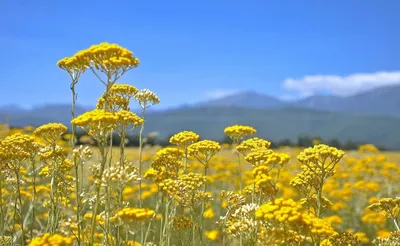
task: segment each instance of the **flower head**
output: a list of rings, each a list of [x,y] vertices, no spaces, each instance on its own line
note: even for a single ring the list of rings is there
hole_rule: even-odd
[[[191,131],[182,131],[172,136],[169,141],[171,144],[175,144],[185,149],[186,148],[190,145],[198,141],[199,137],[199,135]]]
[[[233,142],[237,144],[238,143],[239,143],[245,138],[251,136],[256,133],[256,131],[253,127],[249,126],[239,125],[235,125],[227,127],[226,127],[224,131],[227,136],[232,139]]]
[[[188,147],[188,151],[190,155],[194,156],[201,161],[203,161],[206,163],[208,163],[210,159],[220,151],[221,147],[219,143],[211,140],[203,140],[192,144]]]
[[[64,125],[60,123],[48,123],[37,128],[33,133],[35,135],[41,137],[50,143],[55,143],[59,137],[67,131],[67,127]]]
[[[115,129],[117,122],[119,118],[116,114],[102,110],[96,109],[85,113],[75,118],[71,122],[72,124],[80,127],[85,129],[89,131],[89,135],[93,136],[94,138],[98,140],[105,136],[109,135],[111,130]]]
[[[150,107],[154,105],[159,103],[160,101],[159,97],[153,92],[147,89],[142,89],[134,96],[135,98],[138,102],[142,109],[145,109]]]
[[[269,141],[255,137],[253,138],[252,138],[245,140],[236,147],[237,151],[241,152],[240,153],[245,155],[246,154],[250,151],[260,148],[264,148],[267,149],[270,147],[271,143]]]

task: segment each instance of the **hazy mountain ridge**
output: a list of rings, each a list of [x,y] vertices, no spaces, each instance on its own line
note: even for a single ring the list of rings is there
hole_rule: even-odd
[[[211,100],[207,102],[198,103],[199,105],[206,106],[236,106],[246,108],[262,108],[266,109],[291,107],[300,108],[305,108],[326,111],[343,112],[359,114],[380,115],[400,117],[400,85],[395,85],[391,86],[381,87],[354,95],[345,97],[325,95],[315,95],[299,100],[288,102],[266,95],[259,94],[255,92],[247,92],[239,93],[222,98]]]

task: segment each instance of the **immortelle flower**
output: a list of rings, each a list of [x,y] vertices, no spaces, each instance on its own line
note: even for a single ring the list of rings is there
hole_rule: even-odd
[[[334,169],[336,165],[341,159],[345,155],[344,151],[336,149],[337,148],[322,144],[320,144],[313,147],[307,148],[302,151],[297,157],[298,160],[307,167],[314,172],[319,174],[319,176],[322,176],[322,179],[326,179],[326,178],[334,175],[335,171]]]
[[[78,81],[81,75],[86,71],[89,66],[89,62],[90,63],[88,59],[79,59],[78,57],[72,56],[74,57],[66,57],[62,59],[57,62],[57,66],[66,71],[67,71],[71,78],[72,82],[72,86],[74,86]]]
[[[116,114],[102,110],[96,109],[85,113],[75,118],[71,122],[72,124],[87,130],[89,135],[90,135],[97,140],[101,139],[104,137],[109,135],[111,130],[115,130],[117,122],[119,118]]]
[[[132,68],[136,68],[139,64],[139,59],[134,56],[132,52],[127,49],[116,44],[111,44],[107,42],[104,42],[99,44],[93,45],[87,49],[79,51],[74,55],[74,59],[81,62],[90,67],[91,70],[100,78],[96,71],[100,72],[107,75],[107,81],[100,80],[104,83],[110,86],[123,74]]]
[[[48,123],[37,128],[33,133],[35,135],[44,139],[48,142],[51,143],[55,143],[60,137],[63,134],[67,131],[67,127],[64,125],[60,123]]]
[[[190,145],[198,141],[199,139],[199,135],[194,132],[190,131],[182,131],[172,136],[169,141],[172,145],[173,144],[180,146],[180,147],[185,149]]]
[[[220,151],[221,147],[219,143],[215,141],[209,140],[203,140],[198,142],[191,144],[188,148],[189,155],[196,157],[198,160],[204,164],[208,163],[212,157],[218,153]]]
[[[17,133],[7,137],[0,142],[0,160],[3,160],[4,162],[11,161],[23,161],[35,155],[39,150],[39,145],[34,142],[34,137],[25,134]]]
[[[157,171],[167,171],[172,172],[176,175],[178,174],[179,170],[183,165],[182,159],[184,155],[184,153],[181,149],[169,147],[159,150],[156,154],[156,156],[151,165],[152,168]]]
[[[134,86],[126,84],[113,84],[110,89],[109,89],[107,98],[105,93],[100,97],[96,106],[96,108],[100,109],[104,109],[105,100],[107,99],[107,108],[110,112],[111,111],[115,112],[119,110],[125,110],[129,111],[130,109],[129,107],[130,101],[138,91],[138,89]]]
[[[133,112],[125,110],[121,110],[115,113],[115,114],[118,118],[117,123],[117,127],[116,129],[120,135],[122,134],[126,135],[125,131],[131,131],[133,130],[144,123],[144,120]],[[129,130],[128,128],[129,125]]]
[[[156,211],[146,208],[131,208],[127,207],[129,208],[124,208],[118,211],[116,215],[120,220],[127,222],[136,222],[146,220],[152,218],[155,212]]]
[[[332,227],[328,223],[321,219],[314,216],[314,215],[302,212],[302,208],[301,204],[296,202],[291,199],[286,200],[282,198],[279,198],[262,205],[259,208],[255,213],[256,218],[265,222],[270,223],[278,227],[284,227],[291,230],[296,231],[306,236],[312,236],[319,239],[319,241],[330,237],[335,233]]]
[[[140,106],[143,110],[148,108],[161,102],[158,96],[153,92],[147,89],[143,89],[141,90],[135,94],[134,98],[137,100]]]
[[[277,153],[269,149],[263,148],[256,148],[258,149],[254,149],[249,153],[245,156],[245,160],[253,165],[253,167],[256,167],[260,165],[266,165],[272,167],[281,167],[287,163],[290,159],[289,155],[285,153]]]
[[[256,131],[253,127],[249,126],[239,125],[235,125],[224,128],[224,131],[227,136],[232,139],[232,141],[236,144],[240,143],[244,138],[254,135],[256,132]]]
[[[50,235],[50,233],[45,233],[45,234],[39,237],[34,238],[29,244],[29,246],[40,246],[44,245],[61,246],[68,246],[73,245],[73,238],[64,236],[59,234],[56,234]]]
[[[245,140],[242,142],[236,147],[237,151],[242,154],[245,155],[249,152],[256,149],[263,148],[267,149],[270,147],[271,143],[272,142],[267,141],[267,140],[255,137],[256,138],[252,138]]]

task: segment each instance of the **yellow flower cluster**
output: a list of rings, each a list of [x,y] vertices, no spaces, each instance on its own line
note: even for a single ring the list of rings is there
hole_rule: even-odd
[[[245,156],[245,160],[250,163],[255,167],[259,165],[267,165],[273,167],[281,167],[285,164],[290,160],[290,156],[288,154],[284,153],[277,153],[269,149],[263,148],[256,148],[258,149],[254,149],[249,153]]]
[[[275,184],[275,180],[273,180],[269,173],[270,172],[270,168],[268,166],[264,165],[260,165],[256,167],[255,167],[252,172],[254,179],[254,184],[250,185],[246,187],[246,191],[249,195],[253,193],[253,188],[255,193],[260,193],[260,192],[264,195],[270,196],[274,196],[277,193],[278,189]]]
[[[208,193],[201,190],[201,187],[206,184],[206,177],[198,173],[187,173],[189,174],[184,174],[178,177],[178,179],[173,181],[169,180],[166,182],[170,196],[177,200],[181,206],[186,207],[194,207],[201,203],[201,202],[209,200],[211,198],[211,194]]]
[[[361,145],[358,150],[359,153],[372,152],[379,152],[379,149],[375,146],[371,144],[364,144],[366,145]]]
[[[215,141],[209,140],[202,140],[200,141],[192,144],[188,147],[188,151],[191,156],[195,156],[199,161],[203,161],[204,163],[208,163],[213,156],[215,155],[220,151],[221,147],[219,143]]]
[[[231,138],[234,143],[238,143],[244,139],[245,138],[253,135],[257,132],[256,131],[253,127],[249,126],[239,125],[235,125],[227,127],[224,129],[224,133],[230,138]]]
[[[217,230],[213,230],[211,231],[207,231],[204,233],[207,238],[212,241],[214,241],[218,238],[219,234],[219,231]]]
[[[334,232],[333,228],[323,220],[315,217],[313,215],[301,212],[302,208],[301,204],[297,203],[291,199],[286,200],[282,198],[278,198],[273,201],[263,204],[255,213],[257,219],[272,223],[287,225],[290,229],[322,238],[331,236]]]
[[[34,138],[29,135],[18,133],[12,135],[5,138],[4,140],[0,141],[0,160],[3,160],[4,162],[13,161],[22,161],[27,159],[35,155],[39,149],[39,146],[34,142]]]
[[[340,245],[357,245],[361,244],[361,242],[355,234],[351,232],[342,232],[340,233],[336,233],[326,240],[328,240],[330,244],[325,244],[328,245],[333,245],[331,246]]]
[[[132,52],[127,49],[120,46],[116,44],[112,44],[105,42],[97,45],[93,45],[88,49],[77,52],[73,57],[69,58],[65,58],[59,61],[57,65],[63,69],[68,68],[76,68],[87,67],[91,66],[103,72],[109,72],[114,71],[120,69],[124,72],[139,65],[139,61],[138,58],[134,57]]]
[[[270,146],[271,144],[272,143],[268,141],[260,138],[254,137],[256,138],[252,138],[245,140],[239,144],[236,148],[241,154],[245,155],[250,151],[261,148],[266,148],[267,150]]]
[[[79,59],[78,57],[72,56],[74,57],[66,57],[62,59],[57,62],[57,66],[71,74],[79,73],[83,73],[89,66],[89,61],[84,59]]]
[[[332,176],[334,172],[334,167],[341,159],[345,155],[344,151],[336,149],[337,148],[322,144],[320,144],[313,147],[307,148],[302,151],[297,157],[300,162],[316,172],[320,172],[325,177]]]
[[[180,232],[184,231],[188,229],[192,228],[193,224],[191,219],[187,216],[182,215],[180,216],[175,216],[172,221],[173,228],[177,231]]]
[[[120,210],[117,213],[118,218],[119,218],[124,221],[132,221],[132,222],[136,221],[140,221],[152,218],[155,213],[155,211],[147,208],[124,208]]]
[[[115,113],[118,118],[118,123],[124,126],[130,125],[134,126],[131,128],[133,129],[139,126],[144,122],[142,118],[138,116],[134,113],[126,110],[121,110]]]
[[[73,245],[73,238],[64,236],[59,234],[56,234],[50,235],[50,233],[45,233],[45,234],[39,237],[34,238],[29,244],[29,246],[45,246],[49,245],[54,246],[68,246]]]
[[[99,109],[104,109],[106,99],[107,101],[107,109],[111,111],[115,112],[122,109],[124,110],[128,110],[129,112],[129,107],[130,101],[138,91],[138,89],[134,86],[126,84],[113,84],[109,90],[107,96],[105,92],[102,97],[99,98],[96,108]]]
[[[67,131],[67,127],[64,125],[60,123],[48,123],[37,128],[33,133],[35,135],[43,138],[50,143],[55,143],[58,138]]]
[[[101,139],[101,137],[106,136],[115,128],[118,120],[119,119],[117,115],[111,112],[109,112],[102,110],[96,109],[85,113],[73,119],[71,122],[73,125],[78,126],[89,131],[89,135],[93,136],[97,140]]]
[[[198,141],[199,139],[199,135],[191,131],[182,131],[172,136],[169,141],[171,144],[175,144],[185,149],[190,145]]]
[[[113,84],[110,90],[110,93],[113,94],[126,98],[132,98],[138,91],[138,89],[134,86],[127,84]]]
[[[376,203],[371,204],[368,208],[373,211],[382,213],[389,218],[393,218],[397,219],[400,214],[400,197],[395,197],[397,198],[383,198],[381,199]]]
[[[182,159],[183,159],[184,154],[183,150],[176,148],[171,147],[167,147],[158,151],[155,158],[152,163],[151,166],[154,170],[160,171],[164,171],[173,172],[178,175],[179,170],[183,165]]]

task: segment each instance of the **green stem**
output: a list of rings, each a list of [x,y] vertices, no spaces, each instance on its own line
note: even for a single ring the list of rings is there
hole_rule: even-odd
[[[73,157],[73,164],[75,168],[75,178],[76,204],[77,208],[76,212],[77,226],[78,235],[77,236],[77,242],[78,246],[81,244],[81,227],[80,214],[81,210],[80,191],[83,189],[80,189],[79,181],[78,162],[75,157],[74,159]],[[77,96],[75,90],[75,85],[78,81],[77,82],[77,78],[72,77],[72,82],[70,87],[72,96],[71,115],[72,121],[75,117],[75,106],[77,98]],[[72,150],[73,149],[74,149],[76,142],[75,140],[76,136],[76,126],[72,124],[72,132],[70,142]],[[83,178],[83,174],[82,172],[82,176]]]
[[[204,217],[205,203],[206,202],[202,201],[201,209],[200,220],[200,225],[199,230],[200,242],[202,246],[203,244],[203,235]],[[208,162],[205,162],[204,169],[204,177],[207,177],[208,171]],[[206,180],[204,187],[204,192],[207,192],[207,182]]]
[[[143,161],[142,163],[143,147],[143,137],[145,121],[146,108],[144,107],[142,111],[142,116],[143,122],[141,126],[139,137],[139,207],[141,208],[143,207],[142,194],[142,169]],[[144,231],[143,224],[141,221],[140,225],[141,241],[145,240],[144,239]]]
[[[34,204],[36,200],[36,170],[34,158],[32,158],[33,177],[33,194],[31,202],[32,209],[32,213],[30,229],[30,237],[32,240],[33,236],[33,231],[35,219],[35,208]]]
[[[24,224],[22,221],[22,211],[22,200],[20,190],[20,178],[19,174],[20,174],[19,166],[18,165],[18,170],[16,170],[17,184],[17,197],[19,205],[19,217],[21,229],[21,245],[24,246],[25,244],[25,239]]]
[[[238,173],[240,188],[240,192],[242,192],[243,184],[241,170],[241,160],[239,152],[236,152],[238,163]]]

